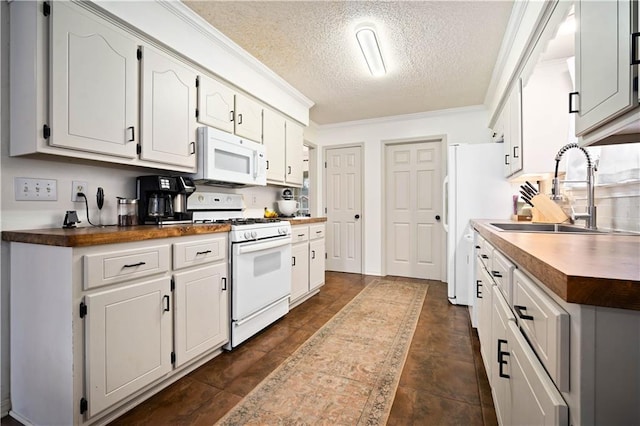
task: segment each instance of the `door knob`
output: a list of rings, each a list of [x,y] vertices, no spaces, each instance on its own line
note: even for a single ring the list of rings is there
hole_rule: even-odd
[[[356,218],[354,219],[359,219],[360,217],[359,213],[358,215],[357,213],[354,217]]]
[[[440,215],[436,215],[435,217],[436,221],[439,221],[441,219]]]

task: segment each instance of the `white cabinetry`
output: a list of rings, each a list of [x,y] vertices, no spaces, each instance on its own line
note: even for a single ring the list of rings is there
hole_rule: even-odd
[[[501,114],[499,121],[501,125],[504,136],[504,173],[507,177],[512,175],[522,169],[522,94],[521,79],[518,79],[510,94]]]
[[[142,94],[141,117],[142,126],[140,159],[167,164],[172,164],[186,167],[195,171],[196,163],[196,126],[195,109],[197,104],[196,79],[197,74],[194,70],[163,52],[148,47],[142,48],[141,70]]]
[[[263,127],[263,142],[265,146],[267,162],[267,182],[277,184],[284,184],[285,180],[285,142],[286,138],[285,133],[285,118],[279,114],[265,108],[263,118],[264,118]]]
[[[206,76],[198,75],[198,107],[197,118],[200,123],[231,133],[234,131],[234,106],[235,94],[234,90],[224,84]]]
[[[290,299],[290,303],[292,307],[301,303],[319,292],[319,288],[325,283],[325,223],[320,224],[302,225],[296,225],[292,226],[292,290]]]
[[[74,248],[11,242],[11,383],[13,412],[28,424],[81,424],[105,423],[217,355],[228,340],[227,243],[226,234],[211,234]],[[33,267],[33,259],[40,259],[37,268]]]
[[[137,157],[136,148],[138,137],[138,74],[137,43],[135,39],[120,29],[100,18],[87,12],[61,2],[55,4],[55,10],[51,17],[51,122],[49,127],[53,129],[49,139],[49,145],[58,147],[132,158]]]
[[[303,138],[303,127],[287,119],[286,124],[286,159],[285,182],[287,185],[296,186],[302,186],[303,180],[303,147],[304,143]]]
[[[170,372],[172,368],[171,357],[172,341],[171,282],[168,276],[135,284],[120,286],[114,289],[88,294],[85,299],[87,309],[86,324],[86,374],[88,409],[88,417],[94,416],[109,407]]]
[[[262,129],[263,119],[262,115],[263,109],[259,103],[248,97],[239,93],[235,94],[235,131],[236,135],[250,139],[259,143],[262,143]]]
[[[576,65],[576,93],[572,100],[572,106],[577,109],[576,122],[576,135],[582,136],[624,113],[638,107],[638,89],[634,87],[634,79],[637,86],[639,51],[632,52],[632,38],[636,39],[635,47],[637,51],[640,35],[631,35],[638,30],[637,10],[638,4],[636,0],[589,1],[575,1],[575,15],[578,23],[575,41]]]

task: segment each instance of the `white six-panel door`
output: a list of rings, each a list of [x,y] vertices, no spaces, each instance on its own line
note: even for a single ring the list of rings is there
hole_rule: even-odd
[[[441,215],[441,175],[442,162],[440,141],[387,145],[385,149],[386,177],[385,187],[386,241],[385,253],[386,274],[409,277],[440,280],[441,276],[443,256],[443,230],[436,217]]]
[[[326,249],[327,253],[326,270],[355,273],[362,273],[362,221],[361,217],[362,189],[361,147],[349,147],[347,148],[335,148],[326,150],[326,164],[325,176],[327,219],[326,236]]]

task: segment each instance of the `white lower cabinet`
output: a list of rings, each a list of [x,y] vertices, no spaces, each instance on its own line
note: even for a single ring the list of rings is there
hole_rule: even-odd
[[[480,342],[480,350],[487,375],[491,381],[492,376],[491,371],[492,366],[490,353],[491,343],[491,320],[493,291],[492,288],[494,286],[493,281],[484,267],[481,262],[476,262],[476,304],[478,312],[478,334]]]
[[[94,293],[86,296],[85,301],[87,308],[85,341],[86,345],[86,378],[88,394],[88,416],[93,416],[170,372],[172,368],[171,356],[172,344],[171,279],[167,277],[136,284],[121,286],[115,289]]]
[[[325,282],[325,223],[320,224],[302,225],[296,225],[292,226],[292,289],[290,299],[290,306],[296,306],[306,300],[310,297],[318,293],[319,289]]]
[[[55,424],[74,425],[105,424],[145,399],[217,355],[228,340],[229,327],[227,277],[227,234],[209,234],[75,248],[11,242],[11,364],[12,413],[26,424],[43,425]],[[38,268],[33,268],[33,259],[40,259]]]
[[[493,360],[491,368],[490,379],[496,414],[499,424],[504,425],[513,424],[511,414],[512,399],[509,336],[509,324],[515,321],[515,318],[504,298],[497,286],[493,286],[493,303],[491,307],[491,336],[490,359]]]
[[[225,262],[174,274],[175,287],[174,291],[175,327],[175,366],[179,367],[192,360],[202,354],[226,343],[229,338],[227,291],[228,291],[227,274],[227,266]]]

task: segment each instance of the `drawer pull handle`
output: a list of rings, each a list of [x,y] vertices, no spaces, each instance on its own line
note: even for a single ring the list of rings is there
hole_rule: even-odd
[[[487,259],[489,258],[488,255],[484,254],[482,254],[481,257],[483,259]]]
[[[503,370],[503,366],[507,364],[508,362],[503,358],[506,356],[510,356],[510,353],[506,351],[502,351],[501,347],[503,343],[505,344],[509,343],[506,340],[502,339],[498,339],[497,344],[497,350],[498,348],[497,355],[497,361],[499,365],[499,376],[503,378],[510,378],[510,375],[504,373]]]
[[[481,248],[478,244],[477,246],[476,244],[475,249],[480,249]]]
[[[226,277],[222,277],[222,290],[225,291],[227,290],[227,279]]]
[[[170,299],[168,295],[164,295],[166,296],[163,296],[164,307],[163,311],[165,312],[169,312],[170,310]]]
[[[296,265],[296,261],[295,256],[292,256],[292,266],[295,266]]]
[[[320,234],[324,231],[321,230],[319,230],[315,232],[317,233],[315,234]]]
[[[142,261],[134,264],[126,264],[122,267],[126,268],[130,268],[144,265],[147,263]]]
[[[527,308],[524,306],[518,305],[514,305],[514,309],[517,313],[518,317],[524,320],[534,320],[534,317],[530,315],[523,313],[524,310],[525,312]]]
[[[303,237],[306,235],[304,234],[298,234],[298,237]]]
[[[480,280],[476,280],[476,287],[477,285],[476,295],[478,299],[483,298],[482,295],[482,293],[480,287],[482,287],[482,281]]]
[[[312,259],[315,259],[315,250],[312,250]]]
[[[205,251],[201,251],[200,253],[200,251],[196,253],[196,256],[200,255],[204,255],[208,254],[212,252],[211,250],[207,250]]]
[[[502,276],[500,272],[501,271],[492,271],[492,275],[495,277],[501,278]]]

